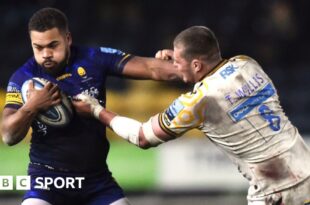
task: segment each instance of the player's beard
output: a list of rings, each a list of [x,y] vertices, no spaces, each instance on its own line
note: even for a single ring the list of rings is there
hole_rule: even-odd
[[[46,59],[41,65],[46,73],[50,74],[48,75],[56,76],[62,73],[65,67],[68,63],[69,57],[69,50],[67,50],[64,60],[58,63],[59,62],[54,61],[51,59]]]

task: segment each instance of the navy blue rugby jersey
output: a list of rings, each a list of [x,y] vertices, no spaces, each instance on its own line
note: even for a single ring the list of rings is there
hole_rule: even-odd
[[[74,117],[68,126],[61,128],[55,128],[47,125],[35,119],[31,125],[33,130],[32,135],[30,151],[30,161],[36,163],[47,165],[57,168],[80,172],[87,171],[101,171],[107,168],[106,160],[109,149],[109,144],[105,135],[105,127],[98,120],[94,119],[84,118],[74,114]],[[23,105],[21,95],[21,89],[23,82],[33,77],[37,77],[44,78],[56,84],[69,96],[73,96],[83,92],[95,97],[101,101],[103,106],[105,103],[105,87],[106,77],[110,75],[121,75],[124,66],[132,57],[131,55],[115,49],[102,47],[98,48],[92,48],[73,46],[71,48],[71,56],[68,65],[64,68],[63,73],[56,77],[54,77],[44,72],[43,68],[37,64],[34,58],[30,59],[12,75],[8,83],[5,107],[18,109]]]

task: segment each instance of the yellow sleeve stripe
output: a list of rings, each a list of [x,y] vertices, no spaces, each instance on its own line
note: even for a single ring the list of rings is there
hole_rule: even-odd
[[[164,116],[165,117],[162,112],[161,114],[160,112],[159,117],[159,124],[162,130],[168,134],[169,135],[173,137],[176,137],[180,135],[172,131],[167,127],[163,121]]]
[[[22,98],[21,93],[7,93],[6,96],[6,100],[5,104],[23,104],[23,102]]]
[[[126,59],[130,57],[132,55],[130,54],[126,54],[121,60],[118,64],[117,67],[120,67]]]

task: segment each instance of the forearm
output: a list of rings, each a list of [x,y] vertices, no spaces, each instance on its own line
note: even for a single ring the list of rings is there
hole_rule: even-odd
[[[75,97],[75,101],[73,101],[73,105],[74,105],[78,113],[82,113],[89,114],[93,116],[97,119],[103,124],[110,127],[115,133],[124,139],[142,148],[147,148],[151,146],[156,146],[164,141],[159,138],[154,134],[152,126],[152,117],[147,123],[142,123],[134,119],[126,117],[120,116],[114,113],[107,110],[100,105],[97,99],[96,99],[84,94],[80,94]]]
[[[110,123],[115,116],[116,116],[118,115],[105,109],[102,109],[100,113],[99,114],[99,118],[100,122],[104,124],[105,125],[110,127]]]
[[[178,80],[180,78],[177,76],[177,72],[171,61],[156,59],[152,58],[147,62],[148,64],[148,66],[147,66],[150,70],[151,75],[153,80],[168,81]]]
[[[151,118],[148,122],[142,123],[134,119],[128,118],[129,117],[120,116],[112,112],[111,112],[104,109],[100,112],[99,119],[103,124],[104,124],[108,126],[119,136],[133,144],[134,144],[144,149],[151,147],[157,146],[159,144],[163,143],[164,141],[155,136],[154,131],[153,133]]]
[[[33,111],[26,106],[23,106],[13,114],[10,115],[3,118],[2,125],[2,136],[4,143],[5,143],[11,146],[16,144],[20,142],[26,135],[37,113]]]
[[[177,74],[177,70],[176,69],[171,61],[163,60],[159,59],[142,57],[137,56],[133,58],[125,65],[123,72],[123,74],[129,77],[137,79],[149,79],[161,81],[168,81],[180,79]]]
[[[133,144],[137,145],[138,147],[140,144],[140,138],[144,137],[141,135],[140,131],[142,124],[142,123],[136,120],[118,115],[103,108],[99,115],[99,121],[107,126],[108,126],[119,136]]]

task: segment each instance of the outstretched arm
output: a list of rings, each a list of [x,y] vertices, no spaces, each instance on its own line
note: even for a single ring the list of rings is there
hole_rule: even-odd
[[[158,115],[153,116],[146,122],[142,123],[136,120],[118,115],[105,109],[99,104],[97,100],[89,96],[83,94],[79,94],[73,102],[74,107],[79,114],[86,115],[91,115],[100,120],[104,125],[108,126],[118,135],[133,144],[145,149],[151,147],[153,147],[170,140],[174,138],[162,130],[159,124]]]
[[[157,58],[149,58],[136,56],[134,57],[126,63],[125,68],[124,66],[123,74],[129,77],[136,78],[148,79],[159,80],[175,80],[180,79],[177,73],[177,71],[173,64],[171,60],[172,58],[173,52],[172,50],[164,49],[166,50],[161,50],[157,52],[155,56]]]
[[[170,140],[174,138],[165,133],[159,126],[158,115],[153,116],[146,122],[142,123],[134,119],[133,119],[118,115],[103,108],[99,115],[99,120],[104,124],[108,126],[118,135],[131,143],[136,145],[144,149],[151,147],[153,147]]]

